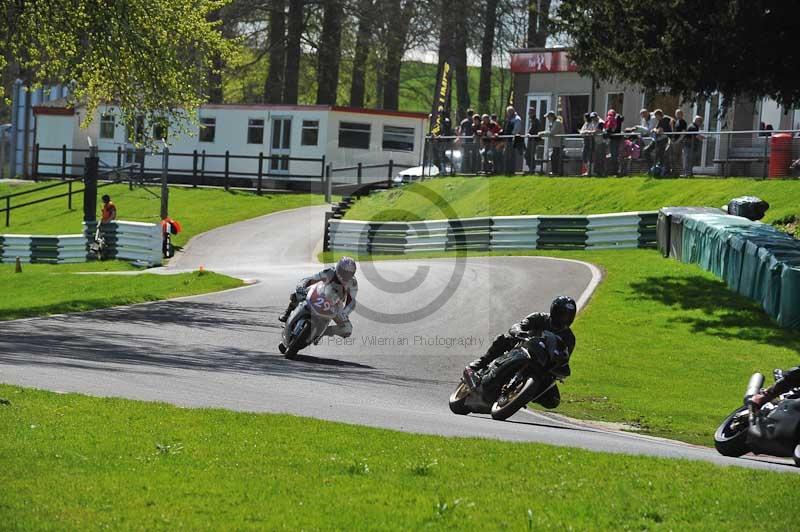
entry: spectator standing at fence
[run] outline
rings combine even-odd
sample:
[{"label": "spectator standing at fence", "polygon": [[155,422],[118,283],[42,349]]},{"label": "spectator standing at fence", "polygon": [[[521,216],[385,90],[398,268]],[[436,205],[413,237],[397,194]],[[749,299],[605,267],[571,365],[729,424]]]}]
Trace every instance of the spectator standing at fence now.
[{"label": "spectator standing at fence", "polygon": [[112,202],[110,196],[107,194],[102,196],[102,200],[103,204],[101,211],[101,224],[109,223],[117,220],[117,209],[116,205]]},{"label": "spectator standing at fence", "polygon": [[675,116],[671,122],[672,130],[675,134],[671,137],[670,142],[669,152],[671,167],[675,173],[681,168],[681,175],[685,174],[682,162],[683,150],[683,145],[686,135],[682,134],[687,130],[688,125],[684,117],[684,112],[680,109],[675,109]]},{"label": "spectator standing at fence", "polygon": [[525,146],[524,140],[522,136],[524,133],[523,123],[521,118],[513,106],[508,106],[506,110],[506,124],[505,129],[511,137],[506,139],[506,152],[508,155],[507,159],[506,172],[510,174],[522,171]]},{"label": "spectator standing at fence", "polygon": [[536,152],[539,139],[538,135],[541,128],[541,122],[536,116],[536,111],[535,107],[531,107],[528,112],[528,128],[527,157],[528,167],[531,174],[535,173],[536,169]]},{"label": "spectator standing at fence", "polygon": [[482,147],[482,171],[488,175],[495,173],[496,145],[497,137],[502,131],[497,122],[491,120],[489,114],[484,114],[481,118],[481,126],[478,131],[478,135],[481,139]]},{"label": "spectator standing at fence", "polygon": [[693,122],[687,128],[687,133],[683,142],[683,176],[692,177],[693,173],[694,162],[696,158],[695,154],[699,152],[705,137],[699,133],[703,124],[703,117],[699,115],[695,115]]},{"label": "spectator standing at fence", "polygon": [[594,149],[594,124],[589,113],[584,113],[584,122],[579,131],[583,141],[581,176],[589,176],[591,172],[592,156]]},{"label": "spectator standing at fence", "polygon": [[539,135],[546,138],[546,147],[549,153],[550,166],[549,170],[550,176],[558,176],[562,175],[562,158],[564,126],[561,118],[556,116],[555,112],[551,110],[546,115],[546,122],[544,130]]},{"label": "spectator standing at fence", "polygon": [[594,125],[593,137],[594,139],[594,148],[592,158],[594,175],[602,177],[606,175],[605,160],[606,153],[605,130],[605,123],[596,112],[590,113],[590,118]]},{"label": "spectator standing at fence", "polygon": [[607,173],[620,176],[619,157],[619,152],[622,141],[621,133],[622,129],[622,125],[624,118],[613,109],[608,109],[605,122],[605,130],[604,135],[608,142],[608,150]]},{"label": "spectator standing at fence", "polygon": [[[652,138],[652,132],[656,125],[655,117],[645,108],[640,110],[640,125],[624,129],[626,133],[636,133],[641,137],[643,144],[645,139],[646,138]],[[648,151],[642,150],[642,153],[646,159],[648,168],[652,165],[652,154]]]},{"label": "spectator standing at fence", "polygon": [[459,143],[462,147],[462,171],[469,173],[475,172],[474,155],[475,148],[474,137],[473,120],[474,110],[468,108],[465,118],[460,122],[457,133]]},{"label": "spectator standing at fence", "polygon": [[669,137],[665,134],[671,132],[670,118],[666,117],[661,109],[657,109],[653,112],[655,125],[649,132],[652,140],[642,151],[646,158],[650,167],[659,166],[665,174],[669,174],[669,169],[668,162],[665,155],[669,142]]}]

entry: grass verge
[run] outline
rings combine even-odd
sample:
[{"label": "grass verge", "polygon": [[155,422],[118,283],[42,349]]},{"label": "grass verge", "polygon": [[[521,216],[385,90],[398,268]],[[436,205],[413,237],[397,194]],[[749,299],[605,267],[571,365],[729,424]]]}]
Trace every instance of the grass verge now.
[{"label": "grass verge", "polygon": [[[787,180],[764,181],[749,179],[658,179],[635,177],[619,179],[609,178],[552,178],[528,176],[465,177],[440,178],[380,193],[375,193],[358,201],[347,213],[346,219],[375,221],[440,219],[451,217],[551,214],[593,214],[632,211],[656,210],[664,206],[689,205],[722,206],[732,198],[744,195],[755,195],[770,202],[771,207],[764,220],[771,223],[800,216],[800,182]],[[427,190],[436,193],[440,199],[431,202],[423,193]],[[455,216],[447,215],[451,208]]]},{"label": "grass verge", "polygon": [[[724,283],[696,266],[665,259],[654,250],[610,250],[608,251],[489,253],[468,255],[543,255],[589,261],[604,270],[605,277],[573,326],[578,341],[572,364],[573,374],[562,388],[562,401],[557,412],[577,418],[627,423],[645,433],[711,446],[715,426],[739,403],[749,375],[755,370],[770,375],[773,368],[800,364],[800,333],[778,328],[757,304],[728,290]],[[454,254],[436,253],[405,256],[409,258],[454,256]],[[396,256],[359,257],[376,260],[404,258]],[[336,257],[325,253],[322,259],[331,263]]]},{"label": "grass verge", "polygon": [[[795,525],[796,476],[692,462],[606,454],[543,445],[417,435],[281,415],[236,413],[222,410],[184,409],[162,404],[61,394],[0,385],[0,396],[11,404],[0,404],[0,480],[5,490],[0,502],[0,518],[7,529],[77,529],[110,527],[116,529],[263,529],[528,530],[544,528],[599,529],[792,529]],[[750,497],[744,503],[742,492],[749,486],[768,486],[770,497]]]},{"label": "grass verge", "polygon": [[[181,223],[184,231],[173,239],[174,245],[183,246],[193,236],[220,226],[282,210],[321,204],[325,201],[322,195],[296,194],[258,195],[248,192],[179,187],[170,187],[169,215]],[[12,211],[10,227],[1,229],[4,234],[67,234],[80,233],[82,229],[82,193],[73,197],[73,210],[67,209],[67,197]],[[117,206],[119,220],[156,223],[160,221],[160,198],[149,192],[159,193],[158,187],[128,189],[127,185],[120,184],[101,188],[97,195],[109,194]],[[12,205],[66,192],[68,187],[64,185],[19,198],[12,198]],[[0,184],[0,195],[37,187],[42,184],[26,184],[19,185]]]},{"label": "grass verge", "polygon": [[0,298],[0,320],[5,320],[59,313],[83,311],[205,293],[236,287],[242,284],[241,280],[210,272],[196,272],[172,275],[141,274],[137,275],[75,275],[76,272],[128,271],[136,269],[127,263],[118,261],[96,263],[52,265],[36,264],[24,264],[22,273],[14,273],[14,264],[0,264],[0,293],[7,296]]}]

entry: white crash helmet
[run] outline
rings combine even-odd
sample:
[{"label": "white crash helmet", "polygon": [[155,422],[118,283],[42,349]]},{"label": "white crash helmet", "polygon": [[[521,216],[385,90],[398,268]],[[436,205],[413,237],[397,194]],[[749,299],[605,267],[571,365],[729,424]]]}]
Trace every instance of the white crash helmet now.
[{"label": "white crash helmet", "polygon": [[355,275],[356,271],[356,263],[354,259],[348,256],[344,256],[339,259],[336,265],[335,270],[336,275],[343,284],[349,283]]}]

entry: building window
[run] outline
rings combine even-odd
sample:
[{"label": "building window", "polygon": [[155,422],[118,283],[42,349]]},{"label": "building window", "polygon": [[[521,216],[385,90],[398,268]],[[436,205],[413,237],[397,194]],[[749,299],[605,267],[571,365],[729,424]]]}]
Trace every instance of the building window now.
[{"label": "building window", "polygon": [[339,147],[342,148],[369,149],[370,145],[370,136],[371,128],[370,124],[364,124],[348,122],[340,122],[339,131]]},{"label": "building window", "polygon": [[168,123],[164,120],[157,120],[153,125],[153,140],[162,140],[166,142],[168,135]]},{"label": "building window", "polygon": [[102,114],[100,122],[100,139],[113,139],[115,131],[115,116],[111,114]]},{"label": "building window", "polygon": [[213,143],[215,138],[216,118],[201,118],[200,122],[199,139],[200,142],[209,142]]},{"label": "building window", "polygon": [[559,104],[560,112],[556,112],[563,117],[563,123],[566,134],[573,134],[578,133],[583,123],[584,114],[589,112],[589,95],[566,95],[559,97]]},{"label": "building window", "polygon": [[304,120],[302,124],[301,146],[318,146],[319,121],[310,121]]},{"label": "building window", "polygon": [[130,142],[141,144],[144,140],[145,120],[143,115],[136,115],[133,125],[129,124],[126,125],[126,139]]},{"label": "building window", "polygon": [[606,112],[611,109],[613,109],[619,114],[623,114],[624,94],[625,93],[619,92],[615,93],[607,93],[606,98]]},{"label": "building window", "polygon": [[382,149],[388,151],[414,151],[414,145],[415,131],[413,127],[406,127],[390,126],[386,125],[383,130]]},{"label": "building window", "polygon": [[262,144],[264,136],[264,119],[249,119],[248,123],[247,140],[247,144]]}]

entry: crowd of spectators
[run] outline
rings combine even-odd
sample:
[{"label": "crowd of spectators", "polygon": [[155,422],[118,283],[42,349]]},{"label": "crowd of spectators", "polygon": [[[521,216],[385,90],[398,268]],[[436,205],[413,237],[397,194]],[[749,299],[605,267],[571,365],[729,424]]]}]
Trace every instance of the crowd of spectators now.
[{"label": "crowd of spectators", "polygon": [[[459,170],[464,173],[511,174],[523,171],[526,165],[528,172],[563,176],[564,120],[552,110],[539,119],[531,108],[528,118],[528,130],[524,130],[523,121],[513,106],[508,106],[503,121],[499,120],[497,115],[479,114],[469,109],[454,131],[450,123],[449,114],[445,113],[440,133],[441,141],[434,142],[434,164],[438,166],[441,173],[455,173],[454,148],[458,147],[462,157]],[[649,174],[657,176],[692,176],[694,162],[704,137],[699,133],[703,124],[702,116],[695,116],[691,123],[687,123],[682,110],[676,109],[673,118],[658,108],[651,113],[648,109],[640,110],[640,124],[623,129],[624,116],[610,108],[603,116],[595,112],[585,113],[583,124],[577,132],[582,137],[581,174],[587,176],[628,175],[631,161],[640,158],[645,160]],[[544,142],[543,158],[539,159],[537,149]]]}]

